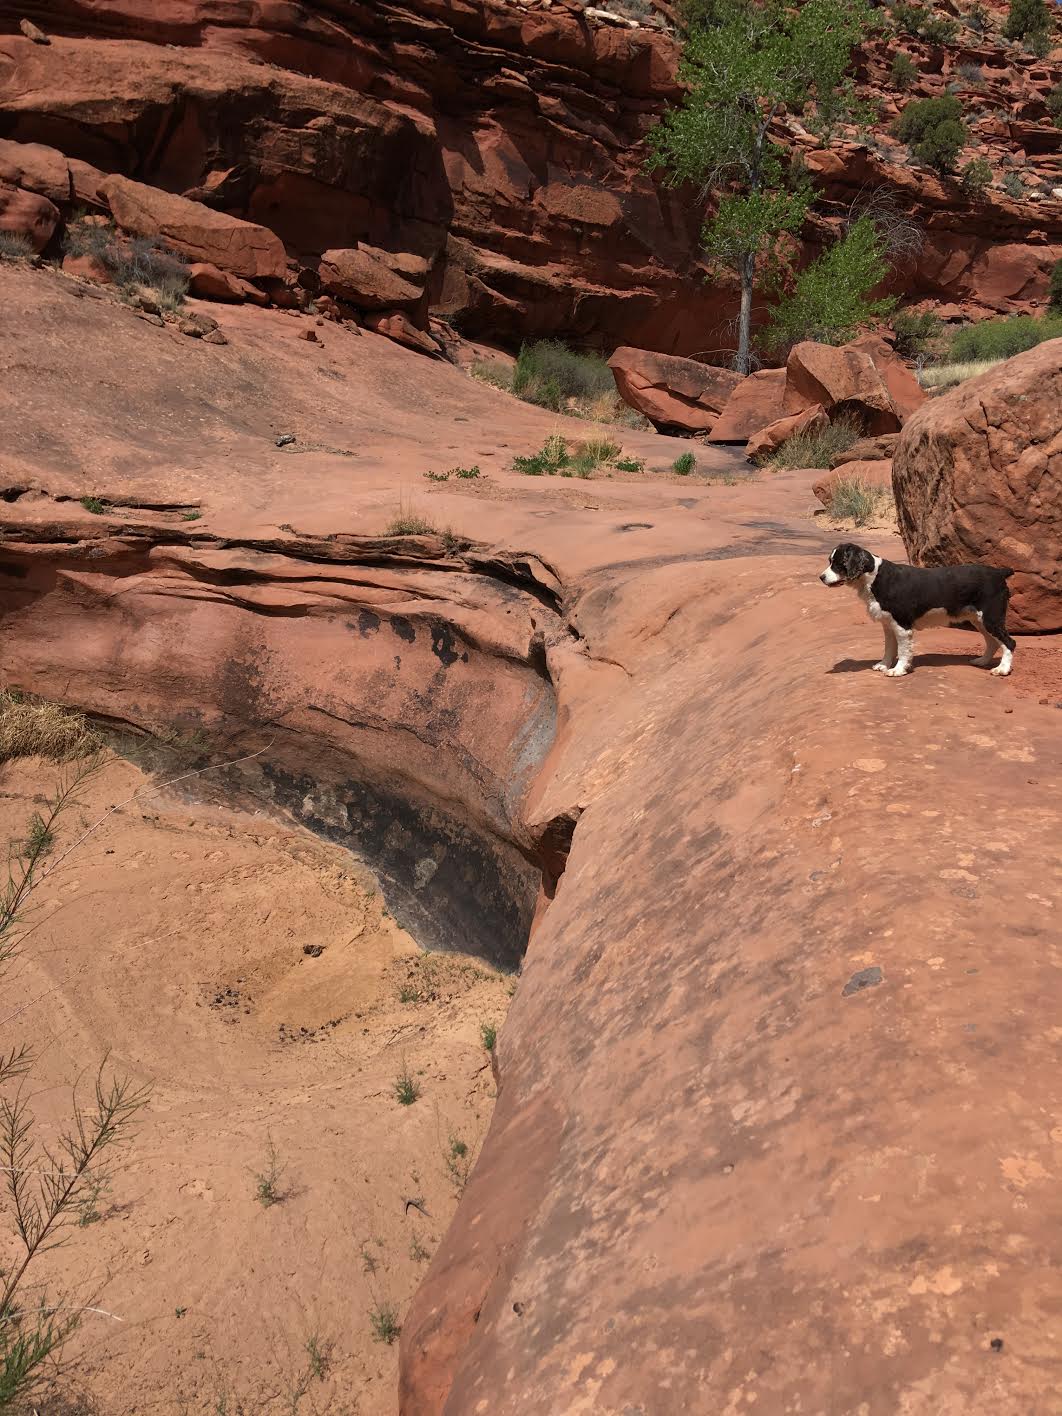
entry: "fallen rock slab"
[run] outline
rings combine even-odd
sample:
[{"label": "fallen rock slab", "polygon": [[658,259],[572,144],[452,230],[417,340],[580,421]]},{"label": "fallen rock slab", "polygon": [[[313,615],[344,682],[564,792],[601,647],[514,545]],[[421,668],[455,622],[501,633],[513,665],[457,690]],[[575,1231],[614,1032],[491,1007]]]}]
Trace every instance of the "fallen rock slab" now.
[{"label": "fallen rock slab", "polygon": [[892,458],[899,441],[900,433],[881,434],[875,438],[861,438],[844,451],[835,455],[831,461],[831,467],[836,467],[850,461],[872,461]]},{"label": "fallen rock slab", "polygon": [[283,277],[287,267],[287,257],[283,245],[277,236],[266,228],[213,210],[186,198],[119,176],[110,176],[101,183],[101,190],[118,225],[125,231],[145,236],[162,238],[183,254],[243,277]]},{"label": "fallen rock slab", "polygon": [[722,413],[705,440],[710,443],[745,442],[757,432],[783,416],[783,400],[786,378],[786,369],[764,369],[741,380],[734,390]]},{"label": "fallen rock slab", "polygon": [[746,455],[751,462],[776,450],[790,438],[800,433],[827,426],[830,420],[821,404],[816,404],[801,412],[778,419],[752,436],[746,447]]},{"label": "fallen rock slab", "polygon": [[321,258],[318,272],[324,289],[365,309],[412,308],[422,299],[429,268],[428,261],[411,254],[387,252],[361,243],[357,248],[327,250]]},{"label": "fallen rock slab", "polygon": [[609,361],[620,397],[630,406],[646,416],[659,431],[707,432],[712,429],[734,391],[742,383],[742,376],[731,370],[716,368],[690,359],[624,346],[615,351]]},{"label": "fallen rock slab", "polygon": [[812,484],[813,493],[823,506],[830,508],[834,488],[841,482],[857,482],[870,489],[892,491],[892,461],[887,460],[854,461],[846,463],[825,473]]},{"label": "fallen rock slab", "polygon": [[892,469],[900,532],[912,563],[938,565],[973,562],[1013,568],[1010,625],[1021,630],[1062,630],[1062,340],[1053,340],[1015,357],[927,403],[911,418],[900,439]]},{"label": "fallen rock slab", "polygon": [[911,370],[896,354],[892,348],[878,335],[866,334],[851,342],[847,347],[863,352],[870,358],[883,382],[901,421],[905,421],[926,401],[927,395]]},{"label": "fallen rock slab", "polygon": [[366,328],[419,352],[435,357],[442,357],[440,348],[428,333],[418,328],[402,311],[391,311],[368,316],[365,321]]}]

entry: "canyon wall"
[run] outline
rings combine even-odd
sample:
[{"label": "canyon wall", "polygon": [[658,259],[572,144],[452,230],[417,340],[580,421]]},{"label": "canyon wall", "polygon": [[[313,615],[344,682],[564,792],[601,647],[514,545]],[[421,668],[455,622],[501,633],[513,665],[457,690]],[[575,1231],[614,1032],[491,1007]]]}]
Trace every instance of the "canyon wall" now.
[{"label": "canyon wall", "polygon": [[[41,145],[104,176],[117,173],[267,228],[283,240],[290,262],[287,280],[313,292],[325,286],[371,309],[397,302],[422,327],[429,305],[469,334],[514,344],[525,336],[553,334],[606,347],[626,344],[715,358],[731,346],[732,294],[707,280],[697,244],[701,213],[689,193],[666,190],[644,170],[646,131],[676,95],[677,40],[659,28],[602,25],[573,0],[546,7],[506,0],[334,0],[310,7],[269,0],[238,4],[193,0],[5,0],[0,6],[0,175],[38,191],[49,184],[25,144]],[[824,195],[823,217],[804,234],[809,255],[851,202],[878,188],[890,190],[926,231],[924,249],[899,272],[895,287],[907,298],[928,298],[972,314],[1035,308],[1044,299],[1050,264],[1062,254],[1062,132],[1048,121],[1045,100],[1062,69],[998,42],[941,48],[904,38],[920,72],[912,97],[963,89],[971,123],[970,155],[987,155],[999,178],[1005,168],[1024,184],[1020,198],[995,187],[980,199],[914,165],[886,130],[902,99],[890,88],[889,65],[899,41],[880,39],[868,44],[859,61],[862,91],[878,105],[879,121],[867,138],[822,151],[794,118],[778,130],[780,139],[802,146]],[[95,202],[68,170],[69,206]],[[51,43],[36,43],[18,31],[23,17],[36,23]]]}]

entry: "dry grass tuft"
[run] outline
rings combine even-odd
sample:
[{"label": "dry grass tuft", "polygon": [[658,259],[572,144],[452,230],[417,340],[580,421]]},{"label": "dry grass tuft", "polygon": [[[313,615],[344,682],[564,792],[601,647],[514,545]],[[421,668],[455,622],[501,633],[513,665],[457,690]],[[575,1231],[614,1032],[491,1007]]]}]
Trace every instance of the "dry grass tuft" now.
[{"label": "dry grass tuft", "polygon": [[57,762],[66,762],[88,756],[100,748],[100,740],[81,714],[58,705],[30,700],[13,690],[2,690],[0,694],[0,762],[21,758],[37,756]]},{"label": "dry grass tuft", "polygon": [[864,526],[879,516],[891,498],[885,489],[868,485],[858,478],[843,478],[834,482],[830,490],[829,514],[836,519],[851,520],[857,528]]},{"label": "dry grass tuft", "polygon": [[938,390],[952,388],[965,381],[981,374],[1003,362],[1002,358],[961,362],[925,368],[920,372],[919,379],[923,388]]}]

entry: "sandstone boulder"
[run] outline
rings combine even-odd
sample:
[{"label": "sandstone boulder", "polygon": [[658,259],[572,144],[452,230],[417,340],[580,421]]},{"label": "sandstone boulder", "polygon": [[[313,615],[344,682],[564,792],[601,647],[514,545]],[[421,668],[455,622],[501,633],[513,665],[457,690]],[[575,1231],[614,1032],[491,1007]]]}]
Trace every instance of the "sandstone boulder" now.
[{"label": "sandstone boulder", "polygon": [[692,360],[625,346],[616,350],[609,361],[620,397],[650,420],[658,430],[678,430],[686,432],[706,432],[711,430],[734,390],[742,381],[741,375]]},{"label": "sandstone boulder", "polygon": [[829,418],[821,404],[816,404],[801,412],[777,419],[753,435],[746,446],[746,455],[751,462],[775,451],[791,437],[803,432],[829,425]]},{"label": "sandstone boulder", "polygon": [[847,347],[859,350],[868,355],[882,379],[896,410],[903,422],[925,402],[927,396],[913,373],[880,336],[873,334],[866,334],[853,341]]},{"label": "sandstone boulder", "polygon": [[46,197],[0,181],[0,231],[9,232],[26,237],[38,254],[49,241],[60,218],[60,212]]},{"label": "sandstone boulder", "polygon": [[68,254],[63,258],[62,269],[64,273],[100,284],[113,284],[113,279],[107,267],[99,257],[91,254],[76,255]]},{"label": "sandstone boulder", "polygon": [[159,237],[178,250],[195,260],[209,263],[240,276],[281,278],[286,270],[287,260],[283,245],[275,234],[264,227],[229,216],[187,199],[120,176],[110,176],[102,182],[101,189],[117,224],[125,231],[144,236]]},{"label": "sandstone boulder", "polygon": [[923,406],[903,429],[893,466],[893,482],[901,533],[910,559],[917,564],[935,565],[971,562],[1010,567],[1017,572],[1011,580],[1013,627],[1025,630],[1062,630],[1062,340],[1054,340],[1009,360]]},{"label": "sandstone boulder", "polygon": [[721,415],[706,438],[709,443],[745,442],[757,432],[783,416],[783,400],[787,372],[783,369],[763,369],[741,380],[735,388]]},{"label": "sandstone boulder", "polygon": [[866,461],[852,461],[827,472],[818,478],[812,485],[813,492],[822,505],[828,508],[831,504],[833,488],[841,481],[856,481],[869,488],[892,491],[892,461],[888,459]]},{"label": "sandstone boulder", "polygon": [[835,468],[845,463],[856,461],[864,461],[891,460],[900,437],[899,433],[881,434],[875,438],[861,438],[845,451],[837,454],[831,459],[831,467]]},{"label": "sandstone boulder", "polygon": [[237,303],[241,303],[245,300],[244,283],[230,272],[220,270],[217,266],[209,262],[193,262],[189,268],[189,290],[192,295],[201,298]]},{"label": "sandstone boulder", "polygon": [[402,311],[390,311],[368,316],[365,321],[366,328],[419,352],[438,357],[442,354],[440,348],[428,333],[417,327]]},{"label": "sandstone boulder", "polygon": [[319,267],[321,284],[325,290],[360,307],[368,309],[413,308],[422,298],[430,264],[424,259],[408,253],[393,253],[361,243],[357,248],[327,250],[322,257]]},{"label": "sandstone boulder", "polygon": [[833,416],[851,413],[861,421],[865,432],[875,434],[897,431],[902,423],[902,418],[874,361],[867,351],[849,346],[837,347],[806,341],[794,346],[787,360],[783,401],[783,413],[792,414],[819,403]]}]

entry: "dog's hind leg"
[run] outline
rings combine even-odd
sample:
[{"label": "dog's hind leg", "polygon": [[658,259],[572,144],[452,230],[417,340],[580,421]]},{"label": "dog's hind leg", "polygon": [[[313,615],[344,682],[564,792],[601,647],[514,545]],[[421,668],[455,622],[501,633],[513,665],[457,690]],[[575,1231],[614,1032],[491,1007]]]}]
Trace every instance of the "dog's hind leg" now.
[{"label": "dog's hind leg", "polygon": [[988,668],[992,665],[997,651],[1001,646],[999,640],[986,627],[983,613],[978,611],[976,615],[976,620],[984,639],[984,653],[972,659],[972,664],[977,667]]},{"label": "dog's hind leg", "polygon": [[882,623],[884,634],[884,650],[882,659],[872,666],[875,671],[886,672],[894,666],[897,660],[898,648],[893,619],[887,616],[883,616]]},{"label": "dog's hind leg", "polygon": [[1006,630],[1006,617],[1009,595],[1005,586],[1001,595],[993,599],[978,616],[986,644],[986,654],[974,663],[987,668],[993,658],[995,645],[1001,645],[1003,651],[1000,663],[990,671],[996,676],[1008,676],[1012,670],[1012,663],[1016,643]]},{"label": "dog's hind leg", "polygon": [[884,670],[885,676],[894,677],[906,675],[911,669],[914,650],[914,629],[906,629],[893,620],[893,629],[897,642],[897,659],[894,665]]},{"label": "dog's hind leg", "polygon": [[1016,646],[1015,640],[1008,634],[1002,619],[989,618],[986,614],[985,623],[986,632],[990,633],[1004,646],[1000,663],[990,671],[995,676],[1006,676],[1011,673],[1013,657]]}]

